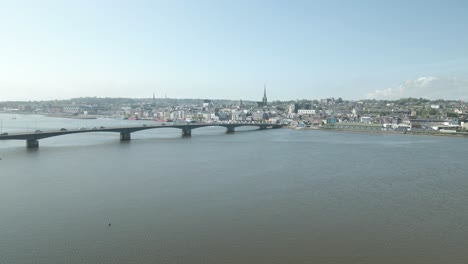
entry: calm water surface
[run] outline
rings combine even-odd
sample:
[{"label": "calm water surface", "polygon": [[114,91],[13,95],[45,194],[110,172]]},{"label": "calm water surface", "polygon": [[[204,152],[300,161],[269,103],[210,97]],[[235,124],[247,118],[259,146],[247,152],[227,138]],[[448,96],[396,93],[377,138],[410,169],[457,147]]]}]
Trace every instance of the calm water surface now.
[{"label": "calm water surface", "polygon": [[[400,135],[377,135],[281,129],[262,131],[248,130],[225,135],[223,128],[203,128],[194,130],[191,138],[180,138],[180,130],[166,128],[133,133],[131,142],[120,143],[116,133],[94,133],[70,135],[40,140],[40,149],[27,151],[24,141],[0,141],[0,263],[270,263],[468,263],[468,179],[467,160],[468,140],[463,138]],[[3,132],[67,127],[135,125],[137,121],[99,120],[77,120],[31,116],[0,114]]]}]

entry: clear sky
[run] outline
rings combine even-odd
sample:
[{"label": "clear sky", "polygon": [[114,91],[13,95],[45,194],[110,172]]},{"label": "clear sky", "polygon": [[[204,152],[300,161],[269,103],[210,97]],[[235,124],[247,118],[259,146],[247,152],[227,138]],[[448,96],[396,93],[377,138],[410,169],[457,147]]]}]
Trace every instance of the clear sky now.
[{"label": "clear sky", "polygon": [[341,97],[345,99],[416,97],[458,99],[468,100],[468,1],[311,1],[259,1],[255,0],[217,1],[139,1],[135,0],[121,1],[45,1],[2,0],[0,4],[0,100],[25,100],[58,99],[86,96],[111,97],[151,97],[154,91],[157,97],[198,98],[260,100],[263,94],[263,84],[267,85],[269,100],[282,99],[316,99],[328,97]]}]

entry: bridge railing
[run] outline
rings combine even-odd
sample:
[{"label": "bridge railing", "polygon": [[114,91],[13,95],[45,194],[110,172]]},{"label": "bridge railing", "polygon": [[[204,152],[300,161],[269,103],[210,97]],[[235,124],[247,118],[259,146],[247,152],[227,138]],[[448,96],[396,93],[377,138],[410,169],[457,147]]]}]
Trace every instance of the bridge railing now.
[{"label": "bridge railing", "polygon": [[96,132],[109,132],[120,133],[120,140],[126,141],[131,139],[131,133],[143,130],[159,128],[178,128],[182,130],[182,137],[191,136],[191,130],[194,129],[203,127],[218,126],[225,127],[227,133],[234,133],[235,127],[248,126],[257,126],[261,129],[265,129],[269,127],[274,128],[282,127],[282,125],[275,124],[261,123],[223,123],[198,123],[178,124],[166,125],[166,124],[134,126],[124,127],[96,127],[89,129],[67,129],[63,128],[59,129],[46,131],[38,130],[34,132],[25,132],[11,133],[5,132],[0,135],[0,140],[27,140],[27,148],[37,148],[39,145],[38,140],[51,137],[70,134]]}]

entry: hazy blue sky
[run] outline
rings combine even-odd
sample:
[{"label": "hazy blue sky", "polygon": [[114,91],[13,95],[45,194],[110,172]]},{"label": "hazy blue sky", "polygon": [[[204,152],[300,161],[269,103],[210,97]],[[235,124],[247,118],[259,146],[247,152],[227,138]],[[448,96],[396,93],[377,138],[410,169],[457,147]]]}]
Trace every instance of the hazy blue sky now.
[{"label": "hazy blue sky", "polygon": [[468,100],[468,1],[201,1],[44,1],[2,0],[0,4],[0,101],[66,98],[83,96],[138,97],[152,97],[153,90],[160,97],[199,98],[219,98],[260,100],[266,83],[270,100],[283,99],[341,97],[348,99],[371,98],[394,98],[404,96],[458,98]]}]

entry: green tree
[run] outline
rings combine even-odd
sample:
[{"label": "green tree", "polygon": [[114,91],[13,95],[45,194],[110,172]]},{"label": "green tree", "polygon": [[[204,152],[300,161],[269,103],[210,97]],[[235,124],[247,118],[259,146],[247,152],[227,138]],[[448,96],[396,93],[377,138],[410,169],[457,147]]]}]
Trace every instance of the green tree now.
[{"label": "green tree", "polygon": [[459,118],[459,115],[456,113],[452,112],[448,112],[447,115],[447,117],[458,118]]}]

